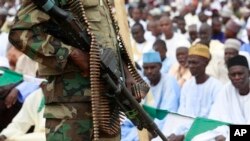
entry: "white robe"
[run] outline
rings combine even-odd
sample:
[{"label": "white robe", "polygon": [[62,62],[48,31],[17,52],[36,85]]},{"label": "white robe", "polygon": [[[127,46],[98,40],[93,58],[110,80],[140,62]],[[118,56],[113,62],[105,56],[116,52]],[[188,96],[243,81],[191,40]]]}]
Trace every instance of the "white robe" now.
[{"label": "white robe", "polygon": [[[231,82],[228,82],[223,88],[220,93],[219,93],[217,98],[211,109],[211,111],[209,115],[209,118],[233,124],[250,124],[250,113],[249,109],[250,105],[250,93],[247,94],[249,95],[241,96],[239,93],[237,89],[233,86]],[[226,141],[230,141],[229,131],[229,127],[227,126],[220,126],[216,128],[217,129],[207,131],[207,132],[200,134],[194,137],[195,138],[191,141],[214,141],[214,138],[218,136],[218,135],[222,135],[226,137]]]},{"label": "white robe", "polygon": [[[46,141],[45,132],[45,119],[43,118],[44,108],[45,107],[39,107],[41,106],[41,102],[43,98],[43,94],[41,89],[38,89],[29,96],[28,96],[23,105],[21,109],[18,113],[13,119],[11,123],[1,132],[1,135],[5,135],[8,139],[5,141]],[[31,133],[25,134],[28,130],[33,124],[35,126],[34,131],[35,132]]]},{"label": "white robe", "polygon": [[250,103],[250,92],[249,94],[245,96],[241,96],[238,91],[232,84],[230,81],[229,83],[227,83],[219,94],[215,102],[212,107],[211,111],[209,115],[209,118],[217,120],[231,123],[236,124],[250,124],[250,109],[249,111]]},{"label": "white robe", "polygon": [[196,81],[194,77],[192,77],[192,78],[186,81],[182,88],[181,92],[180,101],[180,105],[178,111],[178,113],[184,115],[192,117],[208,117],[211,107],[215,100],[216,96],[219,92],[221,88],[222,84],[216,79],[212,77],[209,77],[204,83],[200,84],[197,85]]}]

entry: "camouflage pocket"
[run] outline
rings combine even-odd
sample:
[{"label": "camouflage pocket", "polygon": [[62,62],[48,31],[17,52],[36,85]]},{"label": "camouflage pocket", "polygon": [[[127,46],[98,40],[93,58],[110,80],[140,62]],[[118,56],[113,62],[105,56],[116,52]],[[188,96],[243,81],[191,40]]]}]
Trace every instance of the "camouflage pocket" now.
[{"label": "camouflage pocket", "polygon": [[46,122],[46,130],[47,128],[46,135],[46,140],[49,141],[91,141],[92,133],[93,130],[92,121],[87,119],[81,120],[62,120],[52,119],[48,119]]},{"label": "camouflage pocket", "polygon": [[80,73],[81,72],[76,72],[74,73],[73,73],[65,75],[62,76],[62,81],[64,89],[63,94],[63,96],[81,96],[85,95],[84,93],[85,89],[90,88],[90,79],[82,76]]},{"label": "camouflage pocket", "polygon": [[60,125],[60,121],[58,118],[57,120],[53,119],[54,120],[48,119],[50,120],[46,120],[46,140],[49,141],[64,141],[63,138],[64,140],[63,130],[64,132],[63,128],[63,127],[64,126]]},{"label": "camouflage pocket", "polygon": [[51,76],[48,80],[49,82],[43,89],[44,94],[46,99],[46,103],[61,102],[86,102],[90,101],[90,82],[89,78],[83,77],[81,76],[80,72],[71,72],[73,73],[62,74],[64,75]]}]

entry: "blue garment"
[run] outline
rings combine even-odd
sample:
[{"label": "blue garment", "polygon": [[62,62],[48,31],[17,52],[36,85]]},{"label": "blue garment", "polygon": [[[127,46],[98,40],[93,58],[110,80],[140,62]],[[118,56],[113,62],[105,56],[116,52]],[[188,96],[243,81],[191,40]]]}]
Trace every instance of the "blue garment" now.
[{"label": "blue garment", "polygon": [[126,118],[122,123],[121,126],[121,141],[139,141],[138,133],[137,129],[130,120]]},{"label": "blue garment", "polygon": [[19,92],[18,97],[18,101],[22,103],[24,102],[27,96],[31,94],[31,93],[37,89],[38,89],[40,84],[32,82],[23,81],[23,82],[16,87],[16,88]]},{"label": "blue garment", "polygon": [[162,61],[162,67],[160,71],[162,72],[160,73],[168,73],[170,69],[174,62],[174,60],[168,57],[166,58]]},{"label": "blue garment", "polygon": [[218,40],[223,43],[224,43],[226,38],[225,37],[224,33],[222,32],[215,34],[212,35],[212,39],[217,40]]},{"label": "blue garment", "polygon": [[248,43],[246,43],[242,45],[240,49],[240,51],[245,51],[249,53],[250,55],[250,44]]},{"label": "blue garment", "polygon": [[152,94],[150,95],[154,96],[151,98],[149,93],[145,98],[145,104],[155,108],[160,109],[167,110],[171,112],[177,112],[179,105],[180,92],[180,88],[175,78],[167,74],[162,73],[161,75],[161,79],[157,85],[153,86],[150,87],[150,91]]}]

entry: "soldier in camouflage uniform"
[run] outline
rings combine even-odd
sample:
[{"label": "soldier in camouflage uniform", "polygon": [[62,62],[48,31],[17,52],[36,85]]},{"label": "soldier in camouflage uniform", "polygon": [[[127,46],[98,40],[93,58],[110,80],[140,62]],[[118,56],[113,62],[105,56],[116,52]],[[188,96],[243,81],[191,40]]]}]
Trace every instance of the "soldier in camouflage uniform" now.
[{"label": "soldier in camouflage uniform", "polygon": [[[93,131],[90,95],[89,62],[89,55],[72,46],[65,44],[58,39],[44,32],[43,24],[49,21],[50,17],[45,13],[41,11],[33,4],[32,0],[23,0],[22,6],[17,15],[16,19],[9,36],[10,41],[15,45],[15,47],[39,63],[39,76],[47,78],[48,82],[43,88],[43,91],[46,98],[46,106],[45,110],[46,126],[47,129],[46,134],[47,141],[88,141],[92,140]],[[116,45],[117,41],[106,0],[82,0],[86,13],[88,19],[90,23],[91,29],[95,35],[99,44],[116,49]],[[100,140],[104,141],[107,140],[120,140],[120,135],[113,135],[113,136],[100,132]],[[59,7],[63,7],[67,2],[67,0],[54,0]]]}]

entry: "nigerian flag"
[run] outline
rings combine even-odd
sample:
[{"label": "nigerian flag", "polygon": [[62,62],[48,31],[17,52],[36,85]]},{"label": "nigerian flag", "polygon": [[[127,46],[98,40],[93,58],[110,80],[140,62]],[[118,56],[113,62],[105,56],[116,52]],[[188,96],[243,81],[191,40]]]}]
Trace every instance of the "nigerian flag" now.
[{"label": "nigerian flag", "polygon": [[169,112],[170,111],[159,109],[157,109],[153,107],[146,105],[142,105],[144,110],[149,114],[152,119],[155,119],[156,118],[160,120],[164,119]]},{"label": "nigerian flag", "polygon": [[5,68],[0,68],[0,87],[6,86],[7,85],[19,83],[23,80],[23,76],[20,74]]},{"label": "nigerian flag", "polygon": [[10,70],[6,68],[0,68],[0,98],[4,98],[9,92],[10,90],[23,81],[23,76],[20,74]]},{"label": "nigerian flag", "polygon": [[186,116],[175,113],[172,113],[166,110],[157,109],[153,107],[151,107],[147,105],[142,105],[143,109],[154,119],[156,118],[160,120],[165,120],[165,122],[162,130],[163,134],[167,137],[171,134],[173,133],[178,134],[185,134],[185,138],[184,141],[196,141],[207,140],[212,139],[221,133],[220,131],[229,129],[228,127],[229,123],[227,123],[210,119],[197,117],[197,118],[188,117]]},{"label": "nigerian flag", "polygon": [[21,74],[10,70],[6,68],[1,68],[0,66],[0,99],[2,99],[9,93],[11,89],[15,87],[19,84],[24,81],[25,81],[27,85],[27,83],[34,84],[38,86],[43,82],[47,81],[44,79],[36,78],[32,76],[26,75]]}]

